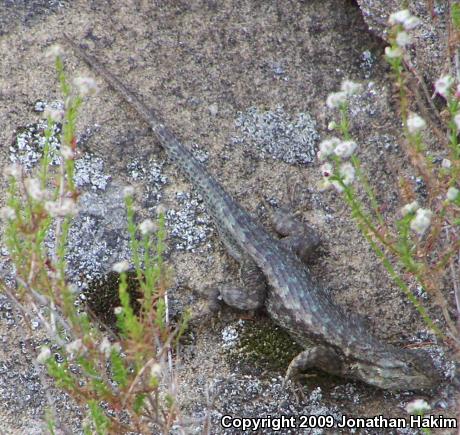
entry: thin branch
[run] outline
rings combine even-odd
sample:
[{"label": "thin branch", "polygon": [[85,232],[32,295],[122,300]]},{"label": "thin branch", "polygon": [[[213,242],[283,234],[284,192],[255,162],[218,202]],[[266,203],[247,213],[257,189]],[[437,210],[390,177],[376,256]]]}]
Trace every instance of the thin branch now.
[{"label": "thin branch", "polygon": [[[451,258],[450,265],[451,276],[453,285],[455,301],[456,302],[457,316],[457,326],[459,334],[460,334],[460,292],[459,275],[459,271],[457,267],[455,265],[454,260],[455,259]],[[458,253],[458,259],[460,259],[460,250]]]}]

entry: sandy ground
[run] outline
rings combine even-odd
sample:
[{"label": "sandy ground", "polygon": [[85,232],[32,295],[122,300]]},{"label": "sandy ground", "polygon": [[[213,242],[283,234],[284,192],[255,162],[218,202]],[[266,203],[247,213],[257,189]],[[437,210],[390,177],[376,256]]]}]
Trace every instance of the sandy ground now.
[{"label": "sandy ground", "polygon": [[[344,77],[364,82],[364,93],[351,102],[353,134],[360,145],[359,155],[384,207],[385,218],[392,220],[401,205],[396,178],[408,171],[398,139],[400,131],[387,67],[382,57],[384,43],[370,31],[355,3],[330,0],[301,2],[207,1],[157,1],[95,2],[78,0],[73,2],[0,2],[0,144],[0,164],[2,168],[15,158],[28,160],[28,146],[20,153],[13,147],[20,128],[33,125],[41,118],[35,102],[59,100],[53,68],[43,54],[65,32],[86,47],[160,112],[167,123],[234,197],[269,228],[270,224],[266,204],[287,204],[322,234],[321,254],[312,266],[313,274],[329,288],[338,303],[365,316],[378,336],[400,346],[429,337],[416,311],[393,284],[351,220],[350,214],[336,192],[319,192],[319,164],[313,156],[319,139],[328,136],[326,127],[332,116],[325,106],[327,93],[337,90]],[[177,312],[199,303],[189,288],[201,289],[236,276],[238,267],[229,260],[200,202],[188,184],[158,150],[144,123],[100,80],[101,91],[85,103],[79,121],[82,147],[88,151],[81,163],[82,211],[73,230],[70,261],[74,278],[82,285],[96,276],[102,276],[114,261],[128,256],[121,193],[124,184],[136,185],[142,193],[141,214],[148,216],[160,202],[168,211],[170,261],[176,272],[171,304]],[[422,397],[432,403],[436,414],[452,415],[456,412],[450,388],[441,388],[434,397],[386,393],[361,385],[322,376],[308,379],[302,399],[282,387],[280,378],[286,369],[262,364],[238,350],[238,340],[249,331],[274,328],[262,314],[250,320],[240,320],[241,315],[227,309],[214,322],[193,326],[193,340],[184,347],[178,370],[183,413],[187,418],[186,433],[201,433],[200,417],[210,413],[213,433],[224,433],[219,424],[220,416],[306,415],[401,416],[408,401]],[[41,433],[46,397],[32,362],[34,356],[23,343],[40,343],[44,335],[38,323],[35,337],[23,337],[20,319],[14,319],[12,304],[2,296],[0,300],[0,428],[6,433]],[[79,429],[78,411],[67,397],[50,389],[62,418],[75,434]],[[66,59],[69,75],[91,74],[69,49]],[[444,66],[437,62],[445,42],[438,38],[438,51],[426,71],[437,75]],[[443,15],[433,24],[421,8],[418,14],[425,17],[435,36],[442,31]],[[366,19],[370,23],[374,4],[367,2]],[[305,429],[304,433],[324,433],[319,429]],[[408,429],[397,433],[417,433]]]}]

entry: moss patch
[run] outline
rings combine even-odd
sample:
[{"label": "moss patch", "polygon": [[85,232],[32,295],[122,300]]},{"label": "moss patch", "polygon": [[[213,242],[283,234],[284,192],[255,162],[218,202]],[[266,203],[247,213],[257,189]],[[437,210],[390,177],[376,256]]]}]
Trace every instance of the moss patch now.
[{"label": "moss patch", "polygon": [[[229,354],[230,364],[238,366],[241,370],[260,371],[266,371],[278,374],[284,376],[289,365],[293,358],[304,350],[285,330],[265,318],[260,318],[255,321],[247,322],[237,328],[239,336],[238,341],[236,345]],[[306,372],[295,379],[309,388],[315,388],[319,386],[327,391],[340,384],[346,383],[346,380],[324,372],[315,369]]]},{"label": "moss patch", "polygon": [[233,364],[249,363],[253,366],[264,369],[284,373],[291,361],[302,349],[289,335],[286,331],[270,322],[266,319],[258,319],[254,322],[246,322],[239,330],[239,337],[238,344],[230,354],[230,359]]}]

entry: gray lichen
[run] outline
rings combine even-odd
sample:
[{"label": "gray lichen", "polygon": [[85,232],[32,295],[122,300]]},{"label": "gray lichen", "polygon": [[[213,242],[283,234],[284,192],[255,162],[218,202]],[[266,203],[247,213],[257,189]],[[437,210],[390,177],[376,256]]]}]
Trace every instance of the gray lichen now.
[{"label": "gray lichen", "polygon": [[292,117],[284,111],[280,105],[273,110],[262,110],[256,107],[251,107],[247,111],[239,113],[235,123],[243,135],[232,139],[235,144],[241,144],[246,148],[251,149],[256,148],[264,158],[270,157],[291,164],[308,164],[314,160],[316,151],[316,144],[319,138],[314,118],[307,112],[301,112]]}]

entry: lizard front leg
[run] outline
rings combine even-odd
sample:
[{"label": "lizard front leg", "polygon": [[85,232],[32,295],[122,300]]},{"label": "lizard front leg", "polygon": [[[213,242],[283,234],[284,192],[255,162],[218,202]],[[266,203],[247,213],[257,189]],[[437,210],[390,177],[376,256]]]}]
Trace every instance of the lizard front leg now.
[{"label": "lizard front leg", "polygon": [[192,290],[202,296],[204,295],[208,301],[207,307],[195,317],[200,318],[219,311],[223,302],[230,307],[245,311],[256,310],[264,306],[267,292],[267,285],[265,276],[259,267],[234,244],[232,243],[230,238],[222,238],[230,255],[240,264],[238,281],[233,279],[228,282],[223,282],[209,286],[201,290]]},{"label": "lizard front leg", "polygon": [[219,288],[221,298],[226,304],[234,308],[242,310],[254,310],[262,307],[265,301],[266,293],[266,282],[264,274],[251,259],[245,259],[241,262],[239,277],[242,285],[240,286],[225,284]]},{"label": "lizard front leg", "polygon": [[305,262],[308,262],[312,255],[320,244],[320,238],[316,230],[308,225],[301,222],[293,216],[294,215],[281,208],[275,211],[272,216],[272,220],[276,231],[283,237],[280,241],[285,247],[296,254],[299,258]]}]

